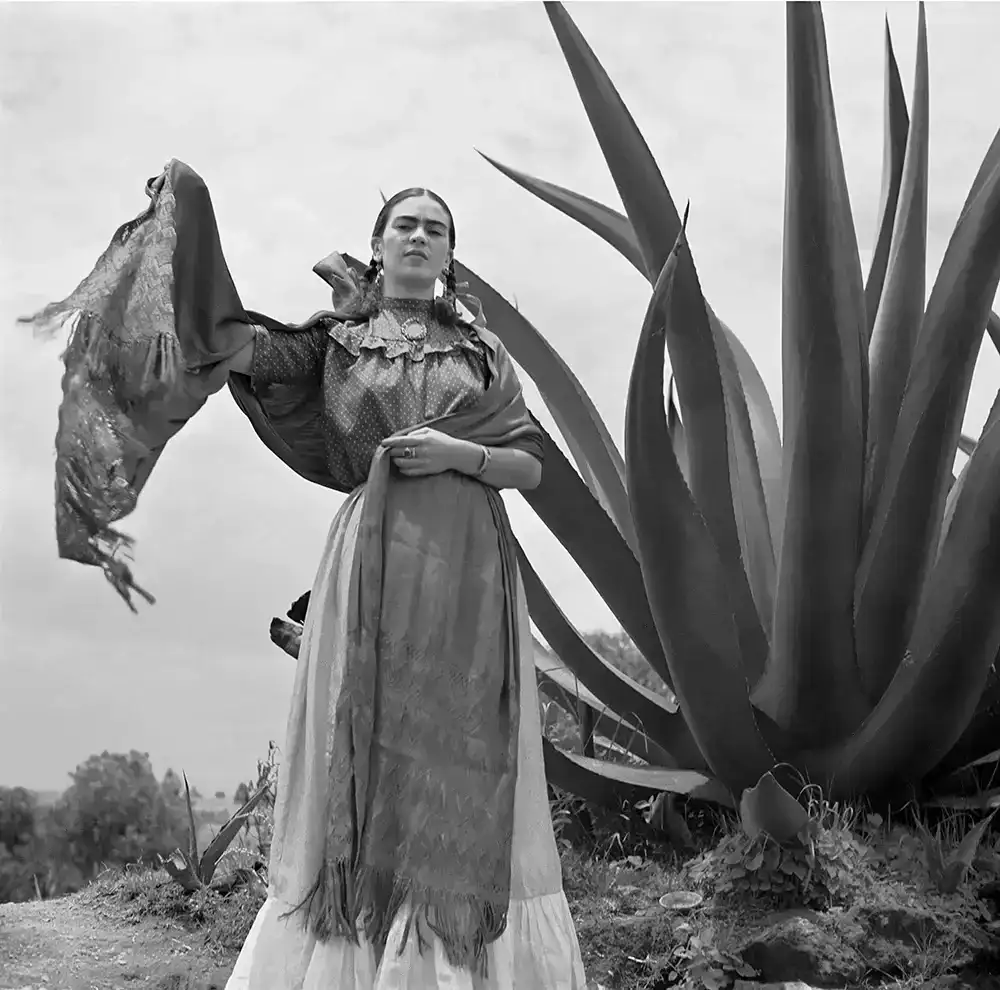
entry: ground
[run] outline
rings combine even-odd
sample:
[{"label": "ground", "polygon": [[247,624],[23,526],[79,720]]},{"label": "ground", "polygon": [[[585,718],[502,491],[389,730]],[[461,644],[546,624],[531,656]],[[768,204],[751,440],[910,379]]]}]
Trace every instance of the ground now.
[{"label": "ground", "polygon": [[87,889],[76,894],[48,901],[0,904],[0,990],[138,990],[155,987],[165,990],[183,990],[187,987],[222,989],[236,959],[236,952],[206,947],[202,939],[177,921],[165,918],[127,916],[122,912],[120,903]]},{"label": "ground", "polygon": [[[760,932],[773,931],[778,916],[754,894],[729,905],[710,895],[736,861],[724,854],[740,835],[710,810],[688,807],[680,825],[667,813],[660,826],[653,826],[653,815],[598,810],[574,799],[553,801],[553,817],[562,856],[565,889],[577,927],[591,990],[747,990],[760,976],[733,949]],[[83,891],[59,899],[0,905],[0,990],[222,990],[264,895],[263,883],[251,867],[260,854],[234,848],[223,858],[230,872],[242,864],[246,882],[225,896],[208,890],[189,896],[160,869],[131,867],[108,869]],[[845,944],[862,950],[863,966],[854,958],[856,977],[826,984],[885,990],[1000,990],[1000,955],[978,951],[973,943],[989,929],[1000,935],[995,903],[992,913],[969,892],[987,876],[1000,878],[1000,835],[987,836],[972,876],[951,896],[936,892],[929,880],[919,838],[909,829],[885,826],[877,836],[863,835],[867,859],[843,871],[855,893],[841,904],[792,912],[791,927],[805,930],[810,949],[821,939],[836,957]],[[663,894],[699,890],[704,899],[689,910],[668,910],[659,904]],[[697,864],[708,857],[716,872],[699,880]],[[951,849],[968,829],[964,824],[947,841]],[[754,873],[773,886],[779,873]],[[824,968],[813,952],[810,972]],[[835,868],[837,853],[827,855],[826,866]],[[881,931],[893,919],[898,932]]]}]

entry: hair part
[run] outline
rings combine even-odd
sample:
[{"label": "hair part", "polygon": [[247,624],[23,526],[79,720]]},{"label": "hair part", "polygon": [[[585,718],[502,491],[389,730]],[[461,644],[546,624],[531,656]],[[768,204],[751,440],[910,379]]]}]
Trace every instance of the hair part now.
[{"label": "hair part", "polygon": [[[446,213],[449,223],[449,246],[453,253],[456,243],[456,232],[452,211],[443,198],[431,190],[420,187],[410,187],[396,193],[385,202],[374,223],[372,237],[382,237],[394,208],[406,199],[428,197],[438,204]],[[366,319],[377,314],[381,310],[383,296],[380,279],[381,265],[374,256],[362,277],[359,297],[351,309],[350,315],[359,319]],[[453,327],[459,320],[457,305],[457,287],[454,260],[452,256],[445,274],[445,290],[443,295],[434,300],[434,316],[444,325]]]}]

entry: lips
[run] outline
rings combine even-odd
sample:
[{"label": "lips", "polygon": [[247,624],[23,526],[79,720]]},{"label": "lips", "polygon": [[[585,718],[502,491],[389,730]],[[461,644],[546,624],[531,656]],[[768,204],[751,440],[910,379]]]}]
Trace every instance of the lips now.
[{"label": "lips", "polygon": [[404,253],[404,257],[408,257],[413,256],[419,257],[424,260],[428,260],[428,256],[425,252],[418,249],[409,249]]}]

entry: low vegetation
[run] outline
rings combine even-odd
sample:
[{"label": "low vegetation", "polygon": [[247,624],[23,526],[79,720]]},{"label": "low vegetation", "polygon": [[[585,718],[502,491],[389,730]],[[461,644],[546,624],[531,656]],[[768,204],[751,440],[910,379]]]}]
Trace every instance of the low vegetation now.
[{"label": "low vegetation", "polygon": [[[800,966],[795,977],[813,985],[899,988],[987,987],[1000,958],[1000,837],[994,816],[905,805],[896,809],[829,804],[818,790],[808,788],[794,801],[770,777],[743,800],[738,813],[702,802],[666,795],[604,807],[552,788],[549,802],[562,860],[565,890],[576,922],[590,985],[608,990],[720,990],[736,983],[789,978],[787,966]],[[272,746],[253,779],[240,785],[231,806],[241,818],[208,883],[183,884],[155,860],[108,863],[75,895],[123,924],[140,926],[152,919],[183,925],[188,951],[157,972],[130,974],[135,985],[171,990],[220,988],[265,898],[279,752]],[[192,802],[187,828],[193,824],[199,848],[210,848],[232,816],[216,802]],[[552,742],[580,754],[589,743],[573,720],[544,700]],[[805,925],[813,952],[797,956],[782,926]],[[604,646],[614,662],[629,665],[629,644],[624,640]],[[628,754],[605,747],[607,758],[626,760]],[[189,844],[191,835],[181,833],[178,846]],[[255,807],[239,807],[256,796]]]}]

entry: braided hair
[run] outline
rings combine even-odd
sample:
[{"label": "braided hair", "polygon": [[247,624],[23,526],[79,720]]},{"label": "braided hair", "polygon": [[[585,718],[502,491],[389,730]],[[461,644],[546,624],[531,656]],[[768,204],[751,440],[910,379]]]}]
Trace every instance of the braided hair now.
[{"label": "braided hair", "polygon": [[[449,221],[449,247],[454,251],[456,240],[455,224],[451,210],[442,198],[431,190],[419,187],[412,187],[396,193],[385,202],[377,217],[373,228],[372,237],[381,237],[384,233],[393,208],[407,199],[423,196],[433,199],[445,212]],[[365,320],[379,311],[382,304],[381,263],[373,256],[361,279],[359,296],[352,308],[352,316]],[[459,320],[457,305],[457,291],[455,267],[452,257],[445,273],[445,290],[442,296],[434,300],[434,314],[436,319],[445,326],[454,326]]]}]

